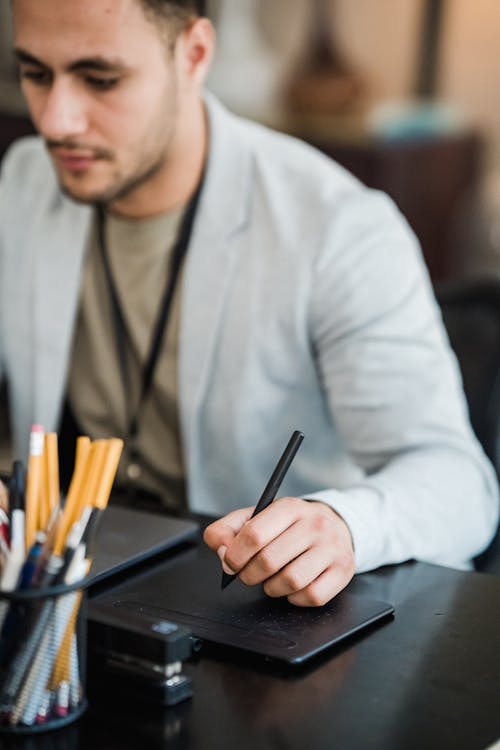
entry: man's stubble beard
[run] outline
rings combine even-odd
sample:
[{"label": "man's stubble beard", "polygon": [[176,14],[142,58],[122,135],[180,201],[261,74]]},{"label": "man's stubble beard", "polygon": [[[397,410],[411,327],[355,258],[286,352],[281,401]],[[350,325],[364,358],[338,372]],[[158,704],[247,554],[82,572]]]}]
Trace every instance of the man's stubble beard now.
[{"label": "man's stubble beard", "polygon": [[168,161],[167,148],[165,148],[164,152],[157,158],[156,162],[153,163],[142,172],[139,172],[117,184],[113,184],[106,190],[83,196],[70,188],[60,178],[59,182],[61,190],[64,194],[75,202],[86,205],[90,205],[97,204],[107,206],[125,198],[153,178],[159,172],[160,172]]}]

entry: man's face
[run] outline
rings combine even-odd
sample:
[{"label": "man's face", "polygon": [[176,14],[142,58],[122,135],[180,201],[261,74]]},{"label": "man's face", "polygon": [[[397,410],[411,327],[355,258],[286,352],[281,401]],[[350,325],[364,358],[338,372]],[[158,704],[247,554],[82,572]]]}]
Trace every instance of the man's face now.
[{"label": "man's face", "polygon": [[178,127],[179,111],[179,80],[174,53],[170,53],[161,32],[145,17],[139,0],[13,0],[13,11],[16,51],[20,62],[22,87],[36,128],[45,139],[63,190],[78,201],[108,203],[130,194],[160,171],[166,169]]}]

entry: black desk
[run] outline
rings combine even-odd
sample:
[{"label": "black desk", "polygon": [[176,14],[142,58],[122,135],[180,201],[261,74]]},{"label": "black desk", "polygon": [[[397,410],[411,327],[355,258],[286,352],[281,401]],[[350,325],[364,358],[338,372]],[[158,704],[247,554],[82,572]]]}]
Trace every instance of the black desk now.
[{"label": "black desk", "polygon": [[396,617],[326,657],[314,669],[295,674],[277,674],[263,664],[213,653],[186,667],[194,680],[195,698],[159,715],[119,708],[109,716],[95,703],[78,725],[62,731],[49,743],[49,737],[15,742],[0,738],[0,750],[70,750],[150,750],[161,749],[254,750],[335,750],[339,749],[422,750],[484,750],[500,737],[500,577],[461,572],[424,564],[409,564],[357,577],[351,585],[354,591],[395,603]]}]

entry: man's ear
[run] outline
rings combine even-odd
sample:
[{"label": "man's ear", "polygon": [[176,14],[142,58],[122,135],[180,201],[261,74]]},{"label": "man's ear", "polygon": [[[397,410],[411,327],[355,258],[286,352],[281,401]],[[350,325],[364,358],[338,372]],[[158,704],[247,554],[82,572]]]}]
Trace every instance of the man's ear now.
[{"label": "man's ear", "polygon": [[181,32],[177,41],[177,53],[182,73],[195,85],[199,87],[203,85],[215,52],[215,30],[209,18],[196,18],[186,29]]}]

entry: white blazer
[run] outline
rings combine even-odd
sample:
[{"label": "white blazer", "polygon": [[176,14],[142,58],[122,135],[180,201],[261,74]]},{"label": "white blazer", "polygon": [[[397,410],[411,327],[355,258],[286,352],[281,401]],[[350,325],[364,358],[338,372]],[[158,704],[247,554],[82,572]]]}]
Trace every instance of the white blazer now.
[{"label": "white blazer", "polygon": [[[255,502],[293,428],[307,435],[282,488],[282,493],[325,499],[345,518],[353,534],[358,571],[413,558],[462,566],[488,543],[495,529],[498,507],[496,478],[470,429],[456,361],[451,353],[416,240],[389,198],[366,188],[339,166],[304,144],[231,115],[209,95],[210,151],[205,182],[186,263],[182,294],[179,364],[180,415],[190,508],[217,515]],[[85,251],[93,211],[62,196],[41,140],[32,137],[16,143],[4,161],[0,185],[0,370],[9,386],[16,455],[26,458],[31,423],[40,422],[48,430],[57,429],[62,406]]]}]

